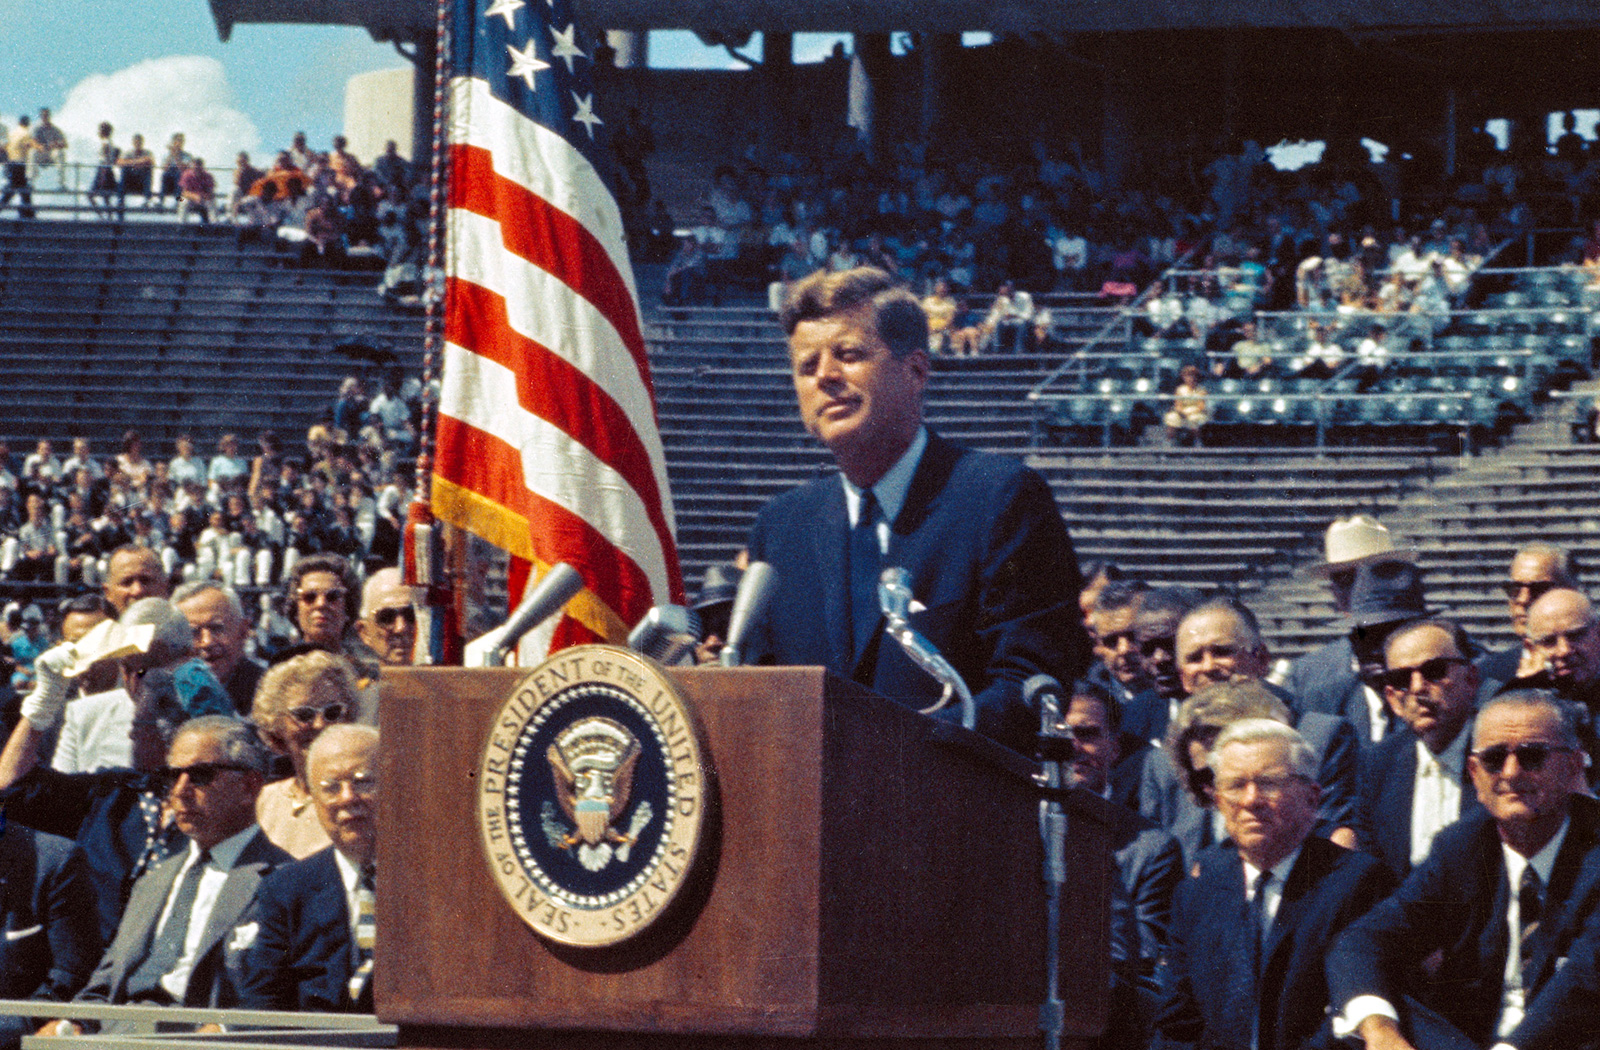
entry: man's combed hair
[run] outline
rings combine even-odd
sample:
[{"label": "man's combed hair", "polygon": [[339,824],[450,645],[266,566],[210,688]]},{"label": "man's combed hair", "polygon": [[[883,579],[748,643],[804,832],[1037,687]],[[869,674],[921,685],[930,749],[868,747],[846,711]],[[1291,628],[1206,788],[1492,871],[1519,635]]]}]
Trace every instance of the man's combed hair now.
[{"label": "man's combed hair", "polygon": [[827,318],[865,306],[870,308],[876,332],[895,358],[904,358],[915,352],[927,352],[929,339],[927,317],[919,302],[908,288],[886,271],[870,267],[859,267],[839,272],[818,271],[794,284],[786,296],[779,316],[784,332],[791,336],[799,322]]},{"label": "man's combed hair", "polygon": [[1473,722],[1472,744],[1476,747],[1480,726],[1491,711],[1503,707],[1517,707],[1548,710],[1557,716],[1560,742],[1564,747],[1581,748],[1583,744],[1581,730],[1585,714],[1573,703],[1562,699],[1549,690],[1529,688],[1506,691],[1487,701],[1479,710]]},{"label": "man's combed hair", "polygon": [[1266,742],[1276,742],[1285,745],[1287,762],[1291,774],[1308,781],[1315,780],[1320,762],[1315,751],[1294,728],[1274,719],[1264,718],[1246,718],[1230,723],[1218,736],[1208,757],[1208,763],[1214,773],[1220,761],[1220,752],[1230,744],[1250,744]]},{"label": "man's combed hair", "polygon": [[268,753],[251,723],[237,717],[225,715],[207,715],[187,721],[178,729],[177,735],[202,734],[210,737],[220,744],[228,762],[258,773],[264,773],[267,767]]}]

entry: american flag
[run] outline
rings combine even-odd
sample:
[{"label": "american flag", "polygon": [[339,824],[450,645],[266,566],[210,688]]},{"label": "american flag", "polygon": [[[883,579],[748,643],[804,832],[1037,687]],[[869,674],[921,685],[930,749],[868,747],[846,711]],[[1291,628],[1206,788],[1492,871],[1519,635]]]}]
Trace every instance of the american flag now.
[{"label": "american flag", "polygon": [[512,605],[531,577],[564,560],[580,571],[587,585],[558,622],[524,644],[519,662],[528,663],[564,646],[597,640],[619,642],[651,605],[683,601],[670,498],[641,323],[619,210],[608,183],[604,125],[594,108],[592,64],[571,18],[570,0],[453,0],[447,134],[449,164],[443,364],[432,500],[436,515],[512,553]]}]

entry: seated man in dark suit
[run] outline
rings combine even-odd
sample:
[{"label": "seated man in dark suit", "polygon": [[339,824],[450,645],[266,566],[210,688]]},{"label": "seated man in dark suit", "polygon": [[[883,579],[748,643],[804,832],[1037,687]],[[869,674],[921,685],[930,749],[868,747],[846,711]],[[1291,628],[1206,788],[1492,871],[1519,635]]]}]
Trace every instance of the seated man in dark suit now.
[{"label": "seated man in dark suit", "polygon": [[[1183,875],[1183,853],[1173,836],[1130,809],[1120,807],[1111,834],[1113,852],[1124,887],[1133,905],[1139,926],[1140,960],[1152,971],[1156,962],[1166,954],[1172,896]],[[1072,783],[1116,802],[1108,775],[1119,758],[1117,703],[1097,685],[1082,680],[1074,686],[1063,720],[1074,740],[1074,755],[1070,768]]]},{"label": "seated man in dark suit", "polygon": [[[1264,680],[1272,660],[1255,617],[1248,607],[1233,599],[1213,599],[1191,610],[1180,622],[1175,641],[1180,679],[1187,694],[1192,696],[1207,685],[1255,681],[1285,704],[1289,722],[1298,729],[1321,759],[1317,779],[1321,789],[1320,832],[1342,846],[1354,846],[1358,779],[1358,747],[1352,727],[1341,717],[1319,712],[1301,714],[1294,696]],[[1146,763],[1145,782],[1169,772],[1154,758]],[[1152,815],[1143,796],[1145,788],[1141,786],[1141,806],[1146,815]]]},{"label": "seated man in dark suit", "polygon": [[[75,644],[61,643],[36,659],[36,682],[23,707],[23,716],[0,754],[0,803],[9,819],[36,829],[75,840],[84,854],[102,941],[109,942],[116,932],[133,885],[152,865],[187,845],[185,838],[162,805],[167,792],[159,774],[178,729],[191,718],[173,664],[189,653],[192,631],[183,615],[159,598],[134,601],[126,617],[141,621],[131,632],[120,622],[103,623]],[[42,762],[41,749],[49,730],[60,723],[71,680],[99,673],[107,665],[123,674],[132,694],[131,725],[124,731],[133,768],[111,768],[89,773],[61,773]],[[108,653],[122,653],[118,658],[96,659]]]},{"label": "seated man in dark suit", "polygon": [[[1284,685],[1307,709],[1343,715],[1354,725],[1364,748],[1384,738],[1390,727],[1381,697],[1364,688],[1351,632],[1307,653],[1292,662]],[[1303,568],[1303,575],[1325,577],[1337,613],[1349,615],[1357,571],[1363,566],[1415,562],[1416,552],[1376,519],[1362,513],[1332,522],[1325,533],[1325,561]],[[1369,647],[1370,651],[1379,652],[1381,641]]]},{"label": "seated man in dark suit", "polygon": [[1123,706],[1148,684],[1146,668],[1139,646],[1135,623],[1149,586],[1141,581],[1126,580],[1109,583],[1098,593],[1087,617],[1088,631],[1095,662],[1086,676],[1089,680],[1109,690],[1113,699]]},{"label": "seated man in dark suit", "polygon": [[1474,722],[1469,768],[1482,808],[1439,833],[1429,854],[1394,894],[1342,935],[1328,959],[1329,986],[1339,1032],[1357,1031],[1372,1050],[1509,1047],[1519,1050],[1575,1050],[1600,1044],[1600,807],[1592,798],[1571,793],[1583,765],[1571,708],[1541,690],[1507,692],[1485,703]]},{"label": "seated man in dark suit", "polygon": [[915,600],[908,622],[946,657],[975,695],[978,730],[1018,750],[1031,750],[1039,719],[1023,700],[1021,684],[1040,671],[1071,682],[1087,665],[1087,646],[1075,603],[1081,586],[1075,553],[1049,487],[1039,475],[1010,459],[960,448],[933,434],[923,425],[923,392],[929,377],[927,320],[917,299],[884,271],[862,268],[805,277],[791,289],[781,314],[802,421],[829,449],[841,471],[778,497],[761,509],[749,539],[750,558],[774,566],[778,589],[745,654],[749,662],[822,665],[885,696],[921,708],[937,700],[942,687],[883,634],[877,584],[883,567],[906,569]]},{"label": "seated man in dark suit", "polygon": [[320,734],[308,754],[308,776],[317,813],[334,845],[276,871],[260,889],[258,927],[245,955],[240,1007],[251,1009],[371,1012],[371,943],[359,946],[361,916],[370,918],[377,796],[375,767],[378,731],[362,725],[335,725]]},{"label": "seated man in dark suit", "polygon": [[1393,885],[1392,877],[1377,860],[1311,835],[1317,812],[1316,755],[1295,730],[1273,720],[1247,719],[1231,724],[1217,739],[1210,757],[1215,797],[1232,843],[1204,851],[1197,876],[1180,887],[1174,918],[1170,992],[1158,1022],[1167,1037],[1217,1050],[1273,1050],[1334,1045],[1326,1014],[1328,1000],[1323,960],[1328,945],[1341,930],[1384,897]]},{"label": "seated man in dark suit", "polygon": [[[0,832],[0,905],[0,920],[6,935],[0,943],[0,998],[52,1000],[67,1000],[81,988],[94,968],[103,946],[95,919],[95,904],[82,853],[70,841],[11,823]],[[17,1048],[23,1035],[32,1034],[37,1022],[25,1017],[0,1017],[0,1047]]]},{"label": "seated man in dark suit", "polygon": [[1576,570],[1570,553],[1552,544],[1537,542],[1523,546],[1513,557],[1504,587],[1508,602],[1508,612],[1513,632],[1519,639],[1517,643],[1503,650],[1485,654],[1479,661],[1480,672],[1493,691],[1500,691],[1499,686],[1532,681],[1544,667],[1544,660],[1536,651],[1528,637],[1527,624],[1529,610],[1533,603],[1553,588],[1577,588]]},{"label": "seated man in dark suit", "polygon": [[[255,805],[266,767],[266,752],[251,724],[230,716],[205,716],[186,722],[173,739],[163,777],[170,786],[167,801],[176,825],[189,840],[186,850],[153,866],[135,885],[117,933],[76,1001],[220,1007],[236,1003],[238,976],[227,964],[225,939],[253,913],[257,888],[268,872],[291,858],[267,840],[255,823]],[[52,1022],[40,1034],[70,1035],[79,1027],[69,1022]]]},{"label": "seated man in dark suit", "polygon": [[[1168,725],[1186,696],[1176,657],[1176,632],[1183,617],[1201,603],[1200,595],[1189,587],[1155,587],[1144,594],[1134,621],[1134,629],[1145,671],[1147,687],[1134,695],[1123,712],[1123,733],[1147,745],[1158,746],[1165,737]],[[1124,750],[1133,742],[1124,740]]]},{"label": "seated man in dark suit", "polygon": [[1389,637],[1386,648],[1385,698],[1410,732],[1397,732],[1363,754],[1358,833],[1361,848],[1379,857],[1401,878],[1424,859],[1438,831],[1479,807],[1467,773],[1468,723],[1474,711],[1480,680],[1478,670],[1467,658],[1463,633],[1455,622],[1436,618],[1407,623]]}]

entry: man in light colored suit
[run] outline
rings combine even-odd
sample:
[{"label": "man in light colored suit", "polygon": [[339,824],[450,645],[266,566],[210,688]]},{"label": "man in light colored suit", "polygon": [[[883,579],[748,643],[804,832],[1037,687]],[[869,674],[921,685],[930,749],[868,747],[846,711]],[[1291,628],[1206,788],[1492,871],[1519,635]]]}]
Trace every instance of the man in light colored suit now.
[{"label": "man in light colored suit", "polygon": [[[153,866],[135,885],[115,937],[77,1001],[220,1007],[236,1003],[237,976],[225,962],[226,941],[250,921],[260,880],[291,857],[266,840],[255,823],[255,800],[263,782],[266,754],[252,725],[228,716],[207,716],[186,722],[174,738],[167,756],[168,801],[177,827],[189,838],[189,848]],[[78,1027],[70,1022],[51,1022],[40,1034],[73,1034]]]}]

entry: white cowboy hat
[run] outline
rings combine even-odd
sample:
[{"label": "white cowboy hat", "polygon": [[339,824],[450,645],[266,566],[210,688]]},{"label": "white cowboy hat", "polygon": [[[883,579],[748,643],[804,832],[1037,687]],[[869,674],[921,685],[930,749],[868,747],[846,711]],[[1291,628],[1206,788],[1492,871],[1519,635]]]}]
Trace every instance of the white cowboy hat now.
[{"label": "white cowboy hat", "polygon": [[1397,536],[1374,518],[1364,514],[1356,514],[1344,519],[1335,519],[1325,532],[1325,560],[1302,568],[1303,575],[1325,577],[1334,571],[1355,568],[1361,565],[1389,561],[1415,562],[1417,553],[1412,547],[1402,545]]}]

